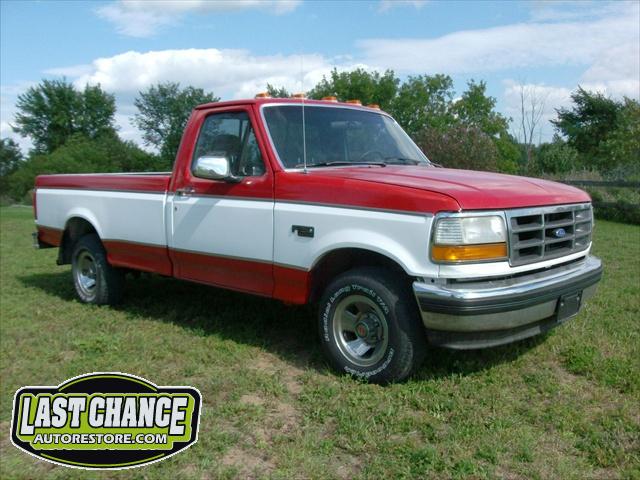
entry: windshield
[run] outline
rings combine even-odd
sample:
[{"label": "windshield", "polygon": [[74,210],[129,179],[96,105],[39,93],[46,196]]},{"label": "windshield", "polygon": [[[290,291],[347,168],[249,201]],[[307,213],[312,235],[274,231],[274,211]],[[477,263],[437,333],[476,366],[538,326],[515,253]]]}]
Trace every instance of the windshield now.
[{"label": "windshield", "polygon": [[[394,120],[383,114],[356,109],[304,105],[306,156],[308,168],[332,165],[371,164],[385,165],[390,164],[429,165],[428,159]],[[285,168],[301,168],[303,163],[302,105],[275,105],[264,107],[263,111],[268,130],[278,155]]]}]

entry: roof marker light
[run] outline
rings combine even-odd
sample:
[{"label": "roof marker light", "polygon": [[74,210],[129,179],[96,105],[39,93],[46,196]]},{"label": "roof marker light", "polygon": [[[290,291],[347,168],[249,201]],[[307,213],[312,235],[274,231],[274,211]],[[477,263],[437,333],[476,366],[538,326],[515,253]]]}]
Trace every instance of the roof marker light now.
[{"label": "roof marker light", "polygon": [[304,93],[296,93],[291,95],[291,98],[301,99],[305,99],[306,98],[306,94]]},{"label": "roof marker light", "polygon": [[370,108],[380,110],[380,106],[377,104],[368,104],[367,107]]},{"label": "roof marker light", "polygon": [[361,101],[357,99],[350,99],[352,100],[348,100],[344,103],[358,105],[362,105]]},{"label": "roof marker light", "polygon": [[271,98],[271,95],[267,92],[261,92],[255,95],[256,100],[257,99],[264,98]]},{"label": "roof marker light", "polygon": [[323,102],[324,101],[327,101],[337,103],[338,101],[336,96],[324,96],[326,97],[322,97]]}]

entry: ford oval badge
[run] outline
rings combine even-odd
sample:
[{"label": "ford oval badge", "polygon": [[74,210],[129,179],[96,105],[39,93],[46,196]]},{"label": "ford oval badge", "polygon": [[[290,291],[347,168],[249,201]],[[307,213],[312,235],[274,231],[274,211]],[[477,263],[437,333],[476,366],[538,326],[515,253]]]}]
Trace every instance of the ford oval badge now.
[{"label": "ford oval badge", "polygon": [[566,236],[566,230],[563,228],[558,228],[553,231],[553,235],[557,238],[562,238]]}]

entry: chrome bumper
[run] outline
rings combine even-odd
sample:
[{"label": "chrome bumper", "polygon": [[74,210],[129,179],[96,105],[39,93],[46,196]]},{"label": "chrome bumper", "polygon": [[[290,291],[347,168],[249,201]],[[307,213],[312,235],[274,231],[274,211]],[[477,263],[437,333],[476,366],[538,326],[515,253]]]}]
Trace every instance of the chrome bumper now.
[{"label": "chrome bumper", "polygon": [[597,257],[589,256],[582,261],[526,275],[503,279],[441,284],[436,283],[414,282],[413,288],[429,339],[432,344],[459,349],[483,348],[508,343],[542,333],[562,323],[578,313],[585,300],[594,294],[602,273],[602,263]]}]

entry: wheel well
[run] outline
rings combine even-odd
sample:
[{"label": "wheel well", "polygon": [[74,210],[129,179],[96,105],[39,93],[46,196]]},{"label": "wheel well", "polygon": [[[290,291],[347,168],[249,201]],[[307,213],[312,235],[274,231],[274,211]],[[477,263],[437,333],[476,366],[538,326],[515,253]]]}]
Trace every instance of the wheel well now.
[{"label": "wheel well", "polygon": [[311,270],[311,284],[309,301],[314,302],[319,299],[327,285],[338,275],[354,268],[367,266],[372,267],[381,267],[387,269],[391,272],[409,281],[411,277],[406,272],[397,262],[382,254],[365,249],[355,248],[345,248],[332,251],[324,255]]},{"label": "wheel well", "polygon": [[66,224],[59,250],[58,260],[57,262],[59,265],[71,263],[71,256],[76,243],[79,239],[85,235],[92,233],[98,233],[90,222],[80,217],[72,217]]}]

